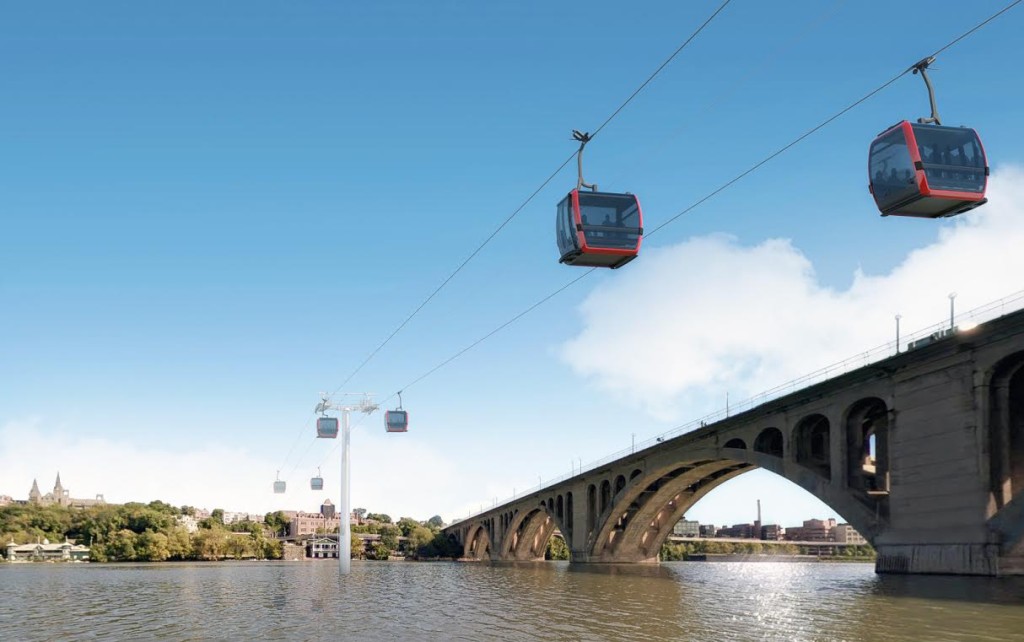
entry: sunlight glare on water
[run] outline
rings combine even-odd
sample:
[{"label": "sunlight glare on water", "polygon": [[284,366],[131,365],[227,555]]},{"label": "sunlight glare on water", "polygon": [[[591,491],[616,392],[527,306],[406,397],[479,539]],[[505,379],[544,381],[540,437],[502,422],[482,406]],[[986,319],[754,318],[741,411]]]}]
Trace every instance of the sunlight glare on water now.
[{"label": "sunlight glare on water", "polygon": [[1024,583],[1018,579],[877,576],[871,565],[812,563],[667,563],[660,566],[570,566],[565,563],[514,564],[354,562],[351,575],[340,579],[335,565],[328,561],[287,562],[57,565],[0,565],[0,640],[142,639],[393,640],[624,640],[965,641],[999,642],[1024,639]]}]

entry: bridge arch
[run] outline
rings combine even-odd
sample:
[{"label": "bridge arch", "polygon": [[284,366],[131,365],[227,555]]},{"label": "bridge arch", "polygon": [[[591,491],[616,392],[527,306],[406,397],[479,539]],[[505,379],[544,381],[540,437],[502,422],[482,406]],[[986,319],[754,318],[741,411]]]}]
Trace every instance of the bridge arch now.
[{"label": "bridge arch", "polygon": [[821,414],[815,413],[802,418],[797,424],[792,433],[792,441],[795,451],[797,463],[813,471],[828,480],[831,475],[831,427],[828,418]]},{"label": "bridge arch", "polygon": [[624,562],[656,562],[662,545],[670,534],[674,525],[692,505],[720,484],[753,468],[750,464],[725,459],[708,462],[701,462],[693,466],[682,466],[660,476],[653,475],[643,478],[649,482],[626,507],[620,500],[605,527],[595,540],[591,556],[605,561]]},{"label": "bridge arch", "polygon": [[711,461],[699,460],[695,462],[679,462],[651,469],[632,478],[623,490],[616,495],[614,504],[610,504],[601,511],[588,532],[586,547],[588,557],[592,558],[604,556],[605,550],[615,539],[617,534],[646,501],[650,494],[671,480]]},{"label": "bridge arch", "polygon": [[744,450],[746,449],[746,444],[743,439],[739,438],[733,438],[726,442],[724,448],[732,448]]},{"label": "bridge arch", "polygon": [[773,456],[780,457],[784,457],[784,437],[782,433],[778,428],[772,427],[768,427],[760,431],[754,441],[754,451]]},{"label": "bridge arch", "polygon": [[546,503],[542,501],[537,507],[531,510],[521,512],[512,520],[502,543],[499,559],[507,560],[528,561],[544,560],[548,542],[556,529],[562,533],[564,538],[568,538],[567,529],[562,526],[564,521],[547,509]]},{"label": "bridge arch", "polygon": [[600,512],[604,513],[610,504],[611,500],[611,485],[610,480],[606,479],[601,482],[600,499]]},{"label": "bridge arch", "polygon": [[1019,352],[1008,356],[996,364],[992,371],[989,382],[989,442],[991,493],[995,510],[1002,508],[1024,490],[1024,352]]},{"label": "bridge arch", "polygon": [[[761,468],[785,478],[816,497],[834,510],[871,542],[885,517],[880,510],[861,501],[843,485],[831,483],[817,472],[773,454],[722,447],[713,451],[714,456],[654,468],[631,483],[601,516],[587,543],[587,560],[592,561],[615,562],[654,562],[676,522],[699,501],[720,485],[756,468]],[[864,403],[859,408],[876,409],[875,403]],[[761,430],[763,435],[772,429],[781,438],[782,432],[775,428]]]},{"label": "bridge arch", "polygon": [[887,496],[889,489],[890,411],[885,401],[876,397],[868,397],[856,401],[845,411],[846,457],[846,485],[863,500],[873,502],[882,500]]},{"label": "bridge arch", "polygon": [[477,522],[471,526],[465,539],[463,551],[463,558],[468,559],[484,560],[491,559],[493,547],[489,530],[485,522]]}]

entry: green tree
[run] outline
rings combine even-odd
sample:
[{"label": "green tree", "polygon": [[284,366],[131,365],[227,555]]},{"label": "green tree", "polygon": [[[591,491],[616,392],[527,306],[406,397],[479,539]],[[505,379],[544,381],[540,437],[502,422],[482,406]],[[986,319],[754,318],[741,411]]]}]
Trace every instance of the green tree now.
[{"label": "green tree", "polygon": [[132,531],[127,529],[123,529],[114,534],[110,541],[106,543],[105,549],[106,555],[111,561],[131,561],[136,559],[136,547],[135,549],[137,535]]},{"label": "green tree", "polygon": [[284,513],[283,511],[277,511],[275,512],[268,512],[265,516],[264,521],[265,523],[275,535],[283,535],[286,531],[290,521]]},{"label": "green tree", "polygon": [[362,521],[367,514],[367,510],[364,508],[356,508],[353,512],[356,516],[358,521]]},{"label": "green tree", "polygon": [[405,549],[406,549],[406,554],[413,557],[427,556],[429,555],[423,555],[424,549],[429,547],[434,537],[434,532],[424,526],[418,526],[408,533]]},{"label": "green tree", "polygon": [[207,560],[219,560],[226,556],[227,552],[227,537],[228,533],[222,529],[202,529],[193,536],[193,555],[196,559]]},{"label": "green tree", "polygon": [[136,552],[136,559],[143,561],[165,561],[170,557],[169,538],[164,534],[151,531],[145,531],[137,536],[135,548]]},{"label": "green tree", "polygon": [[426,525],[430,528],[437,530],[442,528],[446,525],[440,515],[435,515],[426,521]]},{"label": "green tree", "polygon": [[564,540],[560,537],[553,536],[549,538],[545,552],[545,560],[570,560],[570,551]]},{"label": "green tree", "polygon": [[398,528],[400,529],[403,536],[408,537],[411,532],[416,528],[421,527],[420,523],[412,518],[406,517],[401,517],[397,523]]},{"label": "green tree", "polygon": [[362,559],[365,555],[365,549],[363,540],[354,533],[350,533],[350,559]]},{"label": "green tree", "polygon": [[374,521],[385,524],[389,524],[393,522],[390,516],[385,514],[370,513],[366,515],[366,519],[370,521]]},{"label": "green tree", "polygon": [[380,560],[387,560],[390,555],[391,549],[381,542],[378,542],[373,545],[373,550],[371,559]]},{"label": "green tree", "polygon": [[381,538],[380,543],[388,548],[388,550],[393,551],[398,549],[399,539],[398,539],[401,534],[401,530],[397,526],[386,524],[381,526],[380,533]]},{"label": "green tree", "polygon": [[439,532],[434,535],[433,539],[428,546],[420,549],[418,556],[425,558],[457,558],[462,556],[463,552],[462,547],[455,541],[444,534]]}]

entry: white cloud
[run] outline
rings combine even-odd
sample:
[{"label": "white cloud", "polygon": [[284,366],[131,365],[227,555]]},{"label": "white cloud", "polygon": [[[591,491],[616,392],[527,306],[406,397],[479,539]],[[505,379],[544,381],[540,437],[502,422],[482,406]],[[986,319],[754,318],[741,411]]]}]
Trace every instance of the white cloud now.
[{"label": "white cloud", "polygon": [[561,348],[561,356],[579,374],[590,378],[599,386],[668,419],[681,407],[701,413],[722,407],[727,390],[734,399],[746,397],[894,339],[894,312],[902,313],[904,334],[941,321],[948,294],[956,290],[958,312],[977,307],[1024,288],[1024,169],[1006,168],[991,177],[988,204],[945,224],[936,243],[914,250],[889,274],[869,275],[857,271],[849,288],[837,291],[820,283],[809,260],[787,239],[769,239],[755,246],[743,246],[727,235],[696,237],[674,246],[652,249],[620,276],[593,291],[580,307],[584,327]]},{"label": "white cloud", "polygon": [[[77,498],[91,498],[102,492],[108,502],[149,501],[159,499],[177,506],[187,504],[203,508],[262,513],[278,509],[316,511],[325,498],[339,502],[340,455],[335,442],[318,441],[309,449],[302,465],[280,473],[289,482],[286,495],[272,494],[273,471],[280,462],[267,459],[243,446],[206,443],[186,452],[174,452],[101,437],[76,434],[72,426],[47,427],[42,418],[6,422],[0,429],[0,494],[26,499],[33,479],[37,479],[42,493],[51,492],[58,471],[64,486]],[[436,450],[418,440],[387,439],[362,429],[353,434],[352,481],[352,506],[390,514],[394,518],[409,516],[424,520],[438,512],[448,521],[458,512],[466,513],[458,499],[456,471]],[[324,492],[315,492],[309,489],[309,479],[316,470],[316,461],[328,460],[322,471],[325,482]]]}]

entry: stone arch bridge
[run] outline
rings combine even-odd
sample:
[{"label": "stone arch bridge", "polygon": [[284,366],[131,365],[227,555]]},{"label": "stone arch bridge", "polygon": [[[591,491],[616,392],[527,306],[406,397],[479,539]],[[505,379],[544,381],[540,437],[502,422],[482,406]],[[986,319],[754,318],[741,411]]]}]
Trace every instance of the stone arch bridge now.
[{"label": "stone arch bridge", "polygon": [[445,532],[462,546],[465,558],[483,560],[541,560],[555,528],[564,535],[574,563],[653,563],[675,522],[716,486],[758,467],[787,478],[823,501],[861,532],[879,552],[875,570],[885,573],[940,573],[986,575],[1024,574],[1024,312],[1017,312],[769,402],[748,411],[632,453],[449,526]]}]

